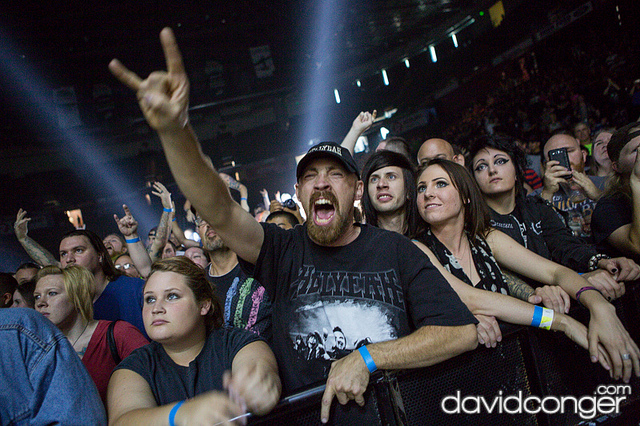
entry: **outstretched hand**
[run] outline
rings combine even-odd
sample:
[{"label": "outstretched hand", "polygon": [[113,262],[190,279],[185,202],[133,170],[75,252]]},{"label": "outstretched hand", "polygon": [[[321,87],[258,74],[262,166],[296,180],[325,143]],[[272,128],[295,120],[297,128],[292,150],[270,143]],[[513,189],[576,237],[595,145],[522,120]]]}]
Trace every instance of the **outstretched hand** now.
[{"label": "outstretched hand", "polygon": [[606,269],[596,269],[595,271],[587,272],[582,275],[592,286],[599,290],[606,299],[610,301],[618,298],[625,294],[625,283],[617,281],[616,276]]},{"label": "outstretched hand", "polygon": [[355,119],[352,124],[352,129],[360,134],[364,133],[368,129],[371,127],[377,115],[377,110],[374,110],[372,113],[368,112],[361,112]]},{"label": "outstretched hand", "polygon": [[171,197],[171,193],[167,189],[162,183],[156,181],[153,184],[153,189],[152,194],[160,198],[162,203],[163,208],[168,209],[174,209]]},{"label": "outstretched hand", "polygon": [[141,109],[149,125],[158,132],[177,130],[185,127],[188,122],[188,111],[189,81],[183,65],[182,56],[177,45],[173,31],[169,28],[164,28],[159,35],[163,49],[167,67],[167,71],[157,71],[152,73],[144,80],[128,69],[117,59],[113,59],[109,64],[109,68],[113,75],[124,84],[136,92],[137,98]]},{"label": "outstretched hand", "polygon": [[16,236],[18,240],[22,240],[26,238],[28,233],[28,222],[32,219],[27,216],[27,212],[21,208],[20,208],[18,212],[16,217],[16,221],[14,224],[14,231]]},{"label": "outstretched hand", "polygon": [[137,235],[137,231],[138,223],[132,215],[127,205],[123,205],[125,215],[121,219],[114,213],[114,219],[122,235],[126,238],[130,238],[135,235]]}]

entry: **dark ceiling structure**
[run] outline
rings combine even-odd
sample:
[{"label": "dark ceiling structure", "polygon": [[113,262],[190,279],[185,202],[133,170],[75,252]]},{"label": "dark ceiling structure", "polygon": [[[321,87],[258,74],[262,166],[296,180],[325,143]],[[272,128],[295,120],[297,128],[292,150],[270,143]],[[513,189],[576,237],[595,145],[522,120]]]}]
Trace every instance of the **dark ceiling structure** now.
[{"label": "dark ceiling structure", "polygon": [[[309,74],[324,66],[336,85],[354,84],[355,80],[375,77],[381,85],[380,70],[424,51],[430,42],[446,37],[447,31],[494,2],[457,0],[329,1],[244,0],[232,2],[197,2],[179,5],[175,2],[142,0],[134,2],[14,2],[4,5],[0,24],[3,58],[31,68],[51,90],[51,102],[76,103],[81,125],[95,132],[104,132],[112,137],[126,135],[140,117],[133,99],[108,73],[106,65],[115,56],[142,75],[164,66],[158,41],[159,30],[166,25],[175,29],[192,81],[192,106],[213,108],[266,97],[299,96]],[[23,92],[11,89],[16,82],[4,81],[0,127],[3,144],[24,147],[52,139],[51,132],[25,131],[33,121],[26,111],[39,107]],[[332,10],[328,20],[319,23],[316,18],[327,3]],[[324,62],[326,54],[320,44],[328,45],[335,60],[330,64]],[[319,25],[326,27],[325,40],[318,40]]]}]

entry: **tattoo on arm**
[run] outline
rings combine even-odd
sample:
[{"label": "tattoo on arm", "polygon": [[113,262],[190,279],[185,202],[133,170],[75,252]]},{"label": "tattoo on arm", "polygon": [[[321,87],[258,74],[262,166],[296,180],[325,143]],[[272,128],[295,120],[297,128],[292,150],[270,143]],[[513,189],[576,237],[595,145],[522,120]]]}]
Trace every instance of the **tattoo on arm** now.
[{"label": "tattoo on arm", "polygon": [[529,297],[534,294],[534,289],[528,284],[520,278],[513,273],[509,271],[503,270],[503,277],[508,286],[509,291],[511,296],[519,299],[524,301],[528,301]]},{"label": "tattoo on arm", "polygon": [[52,254],[47,250],[32,239],[30,237],[26,237],[21,243],[24,249],[35,262],[42,266],[54,265],[58,265],[58,262]]},{"label": "tattoo on arm", "polygon": [[238,190],[239,192],[241,185],[241,184],[230,176],[225,173],[219,173],[220,176],[230,189]]},{"label": "tattoo on arm", "polygon": [[153,243],[149,252],[150,258],[154,261],[160,258],[161,253],[168,240],[169,234],[169,212],[163,212],[156,233],[156,237]]},{"label": "tattoo on arm", "polygon": [[232,178],[230,178],[229,184],[229,188],[240,191],[241,184],[239,182]]}]

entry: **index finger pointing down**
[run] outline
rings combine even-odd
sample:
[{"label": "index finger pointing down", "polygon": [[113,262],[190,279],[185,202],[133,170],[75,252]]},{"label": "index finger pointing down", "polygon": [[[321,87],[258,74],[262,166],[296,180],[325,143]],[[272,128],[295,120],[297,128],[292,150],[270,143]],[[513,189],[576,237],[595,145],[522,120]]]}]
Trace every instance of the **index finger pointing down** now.
[{"label": "index finger pointing down", "polygon": [[321,404],[321,423],[327,423],[329,416],[332,402],[335,395],[334,389],[330,386],[326,386],[323,396]]}]

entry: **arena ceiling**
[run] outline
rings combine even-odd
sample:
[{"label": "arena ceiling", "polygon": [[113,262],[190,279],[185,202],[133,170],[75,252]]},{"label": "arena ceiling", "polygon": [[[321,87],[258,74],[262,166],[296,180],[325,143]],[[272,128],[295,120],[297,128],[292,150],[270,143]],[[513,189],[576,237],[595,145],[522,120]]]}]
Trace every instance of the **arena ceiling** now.
[{"label": "arena ceiling", "polygon": [[[231,2],[183,2],[139,0],[122,2],[68,1],[36,2],[5,2],[0,19],[0,51],[2,62],[15,67],[19,76],[40,81],[19,81],[5,71],[0,78],[0,133],[3,149],[22,149],[37,141],[56,138],[55,134],[35,127],[30,112],[42,108],[22,86],[41,86],[53,90],[43,98],[60,103],[78,102],[82,124],[95,131],[103,127],[116,127],[140,117],[130,99],[120,100],[124,92],[107,72],[107,63],[115,56],[143,75],[163,65],[158,39],[159,30],[166,25],[174,28],[185,57],[194,86],[192,106],[227,103],[261,94],[280,93],[302,88],[309,74],[322,67],[335,79],[351,81],[380,73],[380,67],[426,49],[430,40],[445,37],[448,30],[493,2],[481,0],[340,0],[318,1],[267,0],[239,0]],[[264,53],[264,45],[271,62],[261,76],[257,76],[260,65],[252,62],[252,48]],[[318,45],[329,46],[334,61],[327,63],[324,59],[327,51]]]}]

